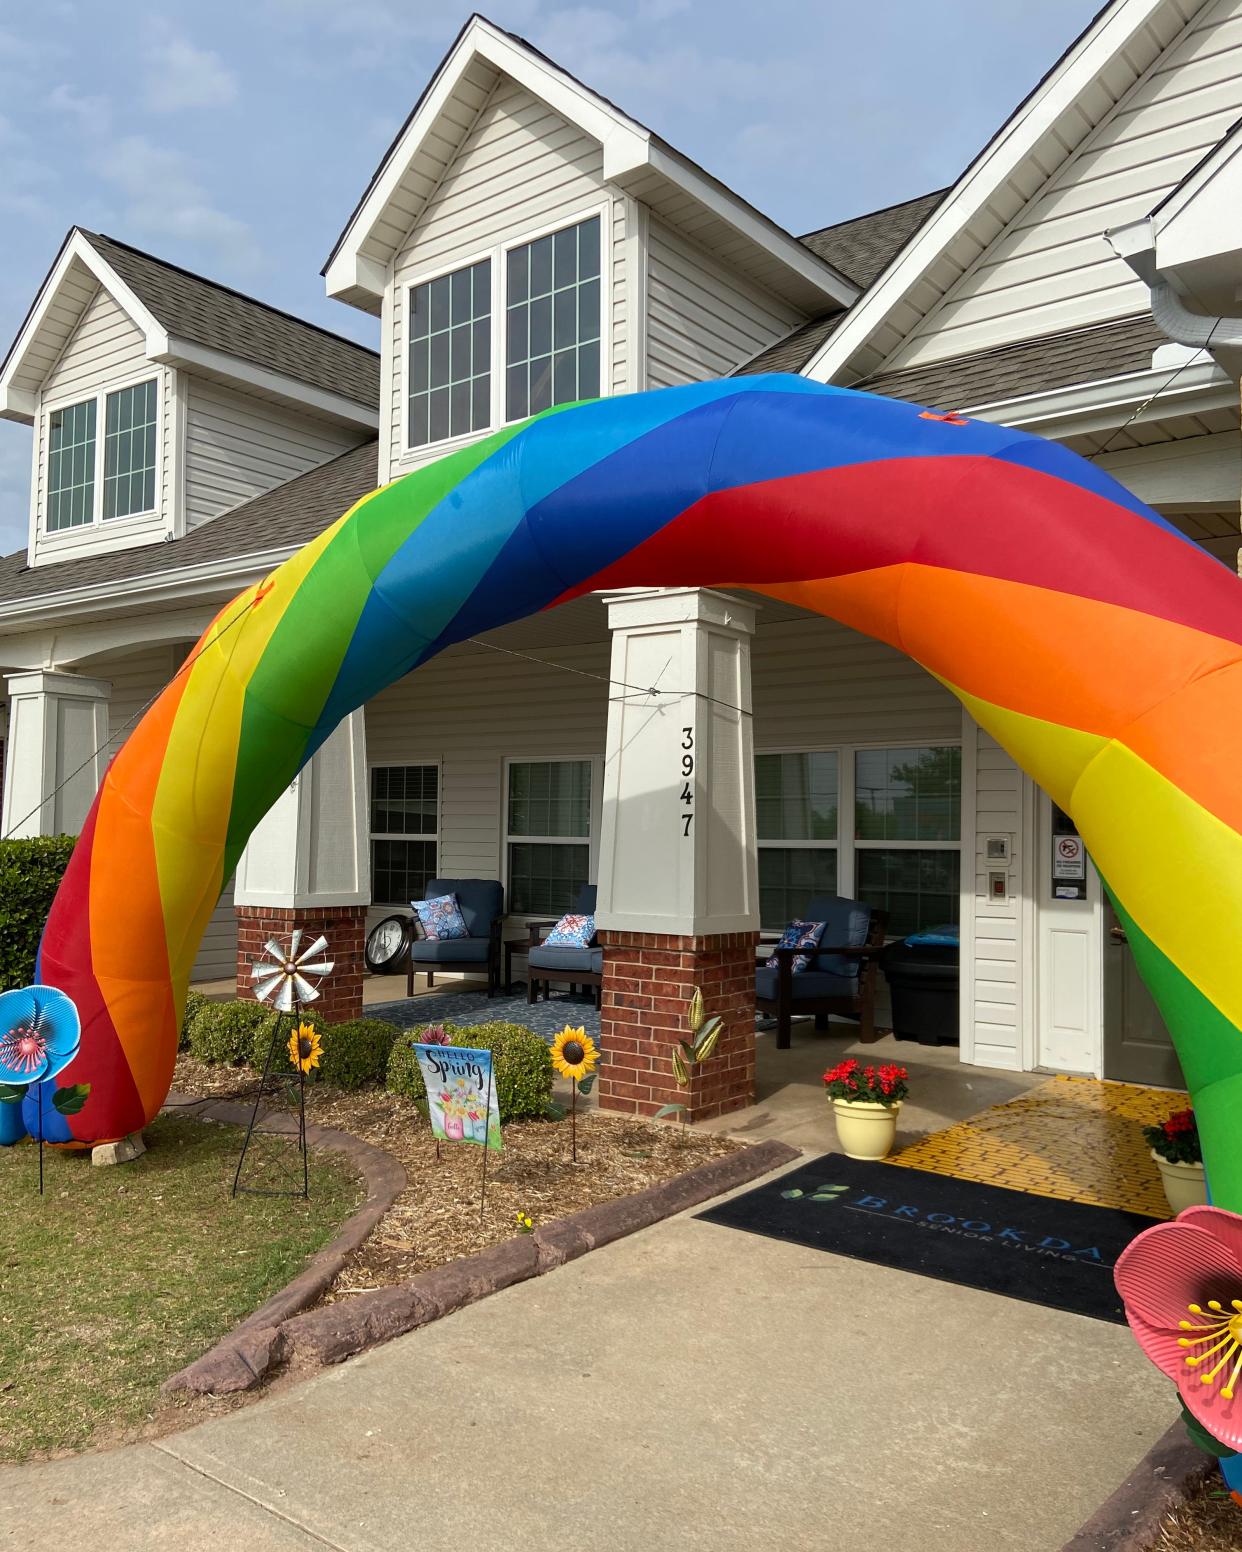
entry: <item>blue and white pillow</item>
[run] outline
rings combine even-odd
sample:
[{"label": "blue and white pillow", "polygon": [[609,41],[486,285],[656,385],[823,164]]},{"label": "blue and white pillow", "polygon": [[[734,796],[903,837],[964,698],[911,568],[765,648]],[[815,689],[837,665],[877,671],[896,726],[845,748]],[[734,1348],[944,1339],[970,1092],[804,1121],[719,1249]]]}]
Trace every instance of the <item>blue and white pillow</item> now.
[{"label": "blue and white pillow", "polygon": [[469,934],[455,893],[411,902],[427,940],[436,941],[466,938]]},{"label": "blue and white pillow", "polygon": [[595,919],[593,914],[568,913],[560,918],[545,940],[545,947],[559,947],[588,948],[595,934]]},{"label": "blue and white pillow", "polygon": [[[777,946],[783,948],[814,948],[820,944],[826,923],[795,920],[785,928]],[[792,974],[805,972],[810,965],[813,956],[809,954],[798,954],[792,960]],[[780,961],[778,955],[772,954],[765,963],[768,968],[779,968]]]}]

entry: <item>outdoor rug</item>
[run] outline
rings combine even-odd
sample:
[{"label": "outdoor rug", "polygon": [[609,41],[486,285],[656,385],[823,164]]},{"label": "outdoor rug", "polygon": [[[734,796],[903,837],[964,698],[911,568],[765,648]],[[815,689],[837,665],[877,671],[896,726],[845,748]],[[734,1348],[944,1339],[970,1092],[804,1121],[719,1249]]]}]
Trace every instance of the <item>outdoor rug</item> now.
[{"label": "outdoor rug", "polygon": [[707,1221],[1100,1319],[1121,1322],[1124,1318],[1111,1271],[1124,1245],[1157,1220],[1141,1214],[1051,1198],[889,1164],[854,1160],[832,1153],[695,1215]]},{"label": "outdoor rug", "polygon": [[479,990],[431,992],[414,997],[366,1005],[364,1016],[387,1020],[404,1029],[440,1022],[466,1027],[494,1021],[517,1023],[533,1030],[550,1042],[568,1024],[582,1028],[598,1042],[600,1030],[600,1017],[592,998],[555,993],[551,999],[528,1004],[524,995],[488,998],[481,986]]}]

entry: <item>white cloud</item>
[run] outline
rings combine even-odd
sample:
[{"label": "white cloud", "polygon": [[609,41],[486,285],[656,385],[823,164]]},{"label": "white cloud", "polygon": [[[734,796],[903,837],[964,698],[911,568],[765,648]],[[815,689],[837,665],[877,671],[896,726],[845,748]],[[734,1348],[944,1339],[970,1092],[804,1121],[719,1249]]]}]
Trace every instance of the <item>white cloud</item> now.
[{"label": "white cloud", "polygon": [[107,133],[111,122],[111,105],[106,97],[78,93],[70,84],[62,83],[54,87],[48,96],[47,105],[58,116],[67,116],[76,120],[84,132],[93,138]]},{"label": "white cloud", "polygon": [[126,231],[133,229],[155,237],[170,236],[223,253],[239,269],[250,269],[259,262],[260,250],[249,225],[215,206],[182,152],[156,144],[141,135],[127,135],[106,147],[95,160],[95,169],[126,199],[123,216]]},{"label": "white cloud", "polygon": [[147,72],[146,103],[153,111],[171,113],[197,108],[218,108],[230,106],[238,96],[237,78],[215,51],[196,47],[185,38],[166,32],[151,42],[146,51]]}]

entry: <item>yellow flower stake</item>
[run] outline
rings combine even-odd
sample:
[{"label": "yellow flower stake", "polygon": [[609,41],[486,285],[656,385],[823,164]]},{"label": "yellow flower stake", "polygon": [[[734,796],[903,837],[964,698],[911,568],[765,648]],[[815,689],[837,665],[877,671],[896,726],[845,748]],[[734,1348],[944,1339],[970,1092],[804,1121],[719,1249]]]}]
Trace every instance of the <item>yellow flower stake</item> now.
[{"label": "yellow flower stake", "polygon": [[585,1094],[589,1091],[595,1080],[594,1069],[601,1053],[591,1037],[586,1035],[584,1027],[575,1028],[567,1025],[554,1040],[551,1050],[552,1065],[561,1076],[571,1081],[571,1159],[576,1163],[576,1100],[580,1083]]},{"label": "yellow flower stake", "polygon": [[322,1044],[314,1025],[303,1022],[290,1035],[287,1046],[290,1062],[304,1074],[320,1065],[319,1060],[322,1050]]}]

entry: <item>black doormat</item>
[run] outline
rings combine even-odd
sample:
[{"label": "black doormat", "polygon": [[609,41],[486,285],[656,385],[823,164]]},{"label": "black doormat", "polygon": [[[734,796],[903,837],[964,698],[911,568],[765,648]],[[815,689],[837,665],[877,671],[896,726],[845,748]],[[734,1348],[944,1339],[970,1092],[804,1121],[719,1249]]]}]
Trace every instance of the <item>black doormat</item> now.
[{"label": "black doormat", "polygon": [[888,1164],[854,1160],[832,1153],[696,1215],[708,1221],[1116,1323],[1125,1319],[1111,1274],[1117,1257],[1136,1234],[1159,1220],[1139,1214],[1055,1199]]}]

